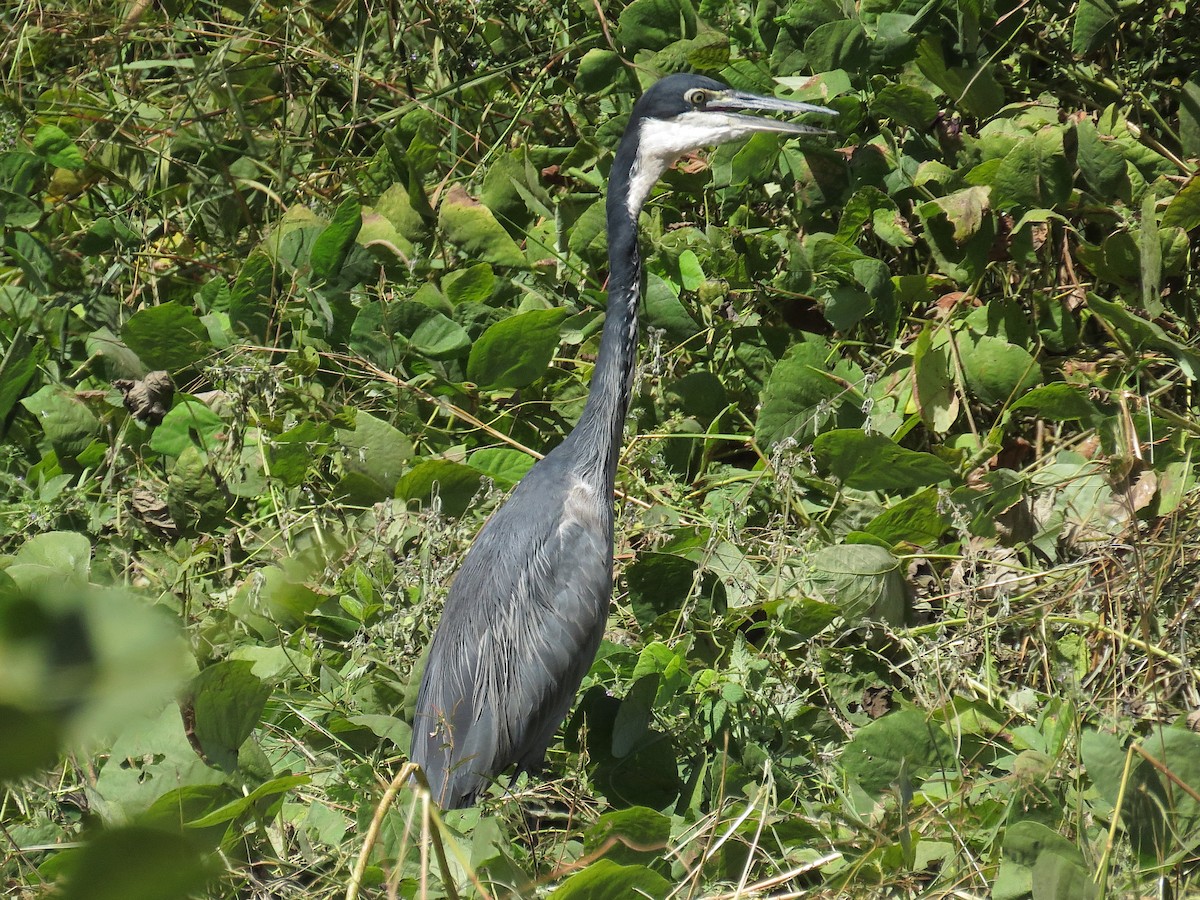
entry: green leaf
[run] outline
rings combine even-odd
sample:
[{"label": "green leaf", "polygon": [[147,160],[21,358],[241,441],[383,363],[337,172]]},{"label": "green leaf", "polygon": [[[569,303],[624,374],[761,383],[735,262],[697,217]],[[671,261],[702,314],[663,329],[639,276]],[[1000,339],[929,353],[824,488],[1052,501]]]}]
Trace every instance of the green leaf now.
[{"label": "green leaf", "polygon": [[1057,421],[1080,421],[1091,423],[1100,418],[1101,412],[1082,389],[1063,383],[1054,383],[1032,389],[1009,406],[1009,410],[1027,409],[1042,417]]},{"label": "green leaf", "polygon": [[696,30],[696,15],[690,0],[634,0],[622,10],[618,20],[617,37],[627,50],[627,58],[632,58],[635,52],[642,49],[662,50],[677,39],[694,37]]},{"label": "green leaf", "polygon": [[481,484],[481,474],[472,467],[448,460],[433,459],[420,462],[401,478],[396,486],[395,497],[428,505],[436,495],[439,500],[443,514],[452,517],[461,516],[469,507]]},{"label": "green leaf", "polygon": [[64,900],[177,900],[195,895],[220,873],[218,867],[201,853],[195,842],[182,834],[137,826],[128,826],[99,830],[81,849],[68,851],[72,855],[66,862],[67,876],[57,896]]},{"label": "green leaf", "polygon": [[63,732],[59,718],[47,710],[30,711],[0,702],[0,784],[17,781],[51,767],[58,759],[63,739]]},{"label": "green leaf", "polygon": [[1032,355],[1022,347],[1010,343],[1001,338],[988,335],[982,335],[972,340],[959,341],[959,352],[968,387],[981,402],[989,405],[1008,402],[1015,399],[1042,381],[1041,369]]},{"label": "green leaf", "polygon": [[623,866],[606,859],[601,859],[568,878],[554,893],[555,900],[628,900],[641,896],[652,898],[667,897],[672,885],[659,874],[642,866]]},{"label": "green leaf", "polygon": [[926,775],[939,770],[953,768],[956,761],[953,745],[948,737],[938,726],[916,710],[899,710],[869,723],[857,731],[843,752],[841,759],[844,770],[869,796],[878,797],[892,785],[901,784],[902,791],[919,784]]},{"label": "green leaf", "polygon": [[377,493],[376,500],[388,499],[394,496],[395,488],[404,470],[406,462],[413,457],[413,447],[411,441],[392,425],[360,409],[356,414],[354,431],[339,429],[337,434],[345,449],[344,466],[348,472],[361,475],[368,479],[373,487],[372,492]]},{"label": "green leaf", "polygon": [[87,536],[74,532],[53,531],[31,537],[20,546],[11,565],[6,570],[8,576],[20,585],[29,587],[34,570],[44,570],[45,574],[60,580],[64,577],[75,582],[82,583],[88,580],[92,548]]},{"label": "green leaf", "polygon": [[461,186],[455,185],[448,190],[439,210],[438,227],[448,239],[470,257],[495,265],[512,266],[524,266],[526,262],[525,255],[497,220],[488,208],[469,196]]},{"label": "green leaf", "polygon": [[535,461],[527,454],[521,451],[505,448],[484,448],[471,454],[467,461],[470,466],[491,479],[499,486],[504,488],[515,486],[532,467]]},{"label": "green leaf", "polygon": [[1112,328],[1126,337],[1135,349],[1148,347],[1165,351],[1175,359],[1188,378],[1195,380],[1200,376],[1200,356],[1170,336],[1156,323],[1142,318],[1119,303],[1106,300],[1093,293],[1088,293],[1088,309]]},{"label": "green leaf", "polygon": [[992,201],[995,206],[1004,209],[1053,209],[1069,200],[1073,181],[1071,167],[1063,150],[1063,133],[1060,127],[1046,127],[1029,138],[1021,141],[1005,155],[992,180]]},{"label": "green leaf", "polygon": [[619,864],[649,863],[654,861],[668,845],[671,832],[671,819],[658,811],[640,806],[635,806],[605,813],[584,832],[584,850],[587,855],[602,851],[606,859]]},{"label": "green leaf", "polygon": [[862,543],[827,546],[816,552],[812,557],[813,579],[823,595],[833,600],[848,625],[853,626],[864,620],[881,621],[896,625],[905,624],[909,609],[909,593],[900,568],[900,560],[883,547]]},{"label": "green leaf", "polygon": [[226,660],[207,667],[196,676],[189,689],[188,706],[194,718],[194,735],[203,750],[207,762],[227,772],[236,772],[239,750],[258,724],[271,692],[271,688],[252,673],[252,662],[241,660]]},{"label": "green leaf", "polygon": [[869,42],[865,32],[857,20],[841,19],[818,26],[809,36],[804,44],[804,52],[813,71],[820,72],[838,69],[857,70],[868,51]]},{"label": "green leaf", "polygon": [[1107,36],[1117,21],[1119,10],[1114,0],[1080,0],[1075,15],[1072,32],[1072,53],[1078,56],[1084,56],[1097,47]]},{"label": "green leaf", "polygon": [[413,349],[428,358],[440,360],[456,357],[471,344],[469,335],[461,325],[440,313],[436,313],[423,321],[413,332],[409,339]]},{"label": "green leaf", "polygon": [[958,397],[954,387],[949,349],[943,344],[935,347],[933,343],[934,327],[927,324],[913,345],[913,399],[923,422],[936,434],[946,434],[957,419],[960,409]]},{"label": "green leaf", "polygon": [[186,534],[193,535],[210,531],[225,523],[230,501],[221,479],[208,463],[208,457],[194,446],[188,445],[180,454],[171,470],[168,480],[167,501],[172,520]]},{"label": "green leaf", "polygon": [[167,370],[173,374],[189,367],[212,352],[213,348],[207,329],[193,310],[174,301],[141,309],[126,321],[121,331],[122,339],[149,370]]},{"label": "green leaf", "polygon": [[340,204],[331,221],[314,240],[309,259],[314,276],[325,281],[332,281],[341,273],[351,249],[362,226],[362,209],[357,200],[350,198]]},{"label": "green leaf", "polygon": [[1088,118],[1076,125],[1077,141],[1076,158],[1082,174],[1089,187],[1099,197],[1118,196],[1127,179],[1125,161],[1115,141],[1103,139],[1096,127]]},{"label": "green leaf", "polygon": [[243,327],[258,340],[266,340],[272,308],[270,300],[275,277],[274,264],[270,256],[260,251],[255,251],[248,257],[239,270],[228,300],[228,311],[232,325]]},{"label": "green leaf", "polygon": [[180,398],[155,429],[149,442],[151,449],[168,456],[177,457],[189,447],[195,447],[207,451],[214,451],[222,444],[229,426],[203,403],[194,399]]},{"label": "green leaf", "polygon": [[364,714],[347,717],[347,721],[353,724],[363,726],[379,737],[388,740],[401,752],[407,753],[411,745],[412,739],[412,727],[406,722],[393,716],[377,714]]},{"label": "green leaf", "polygon": [[1170,201],[1163,215],[1162,226],[1167,227],[1178,227],[1186,231],[1190,231],[1200,226],[1200,176],[1193,175]]},{"label": "green leaf", "polygon": [[856,489],[899,493],[953,479],[956,473],[948,464],[932,454],[905,449],[884,435],[865,433],[858,429],[841,429],[819,435],[812,444],[817,465],[839,479],[844,486]]},{"label": "green leaf", "polygon": [[937,489],[929,488],[899,502],[874,518],[866,527],[866,531],[894,546],[903,543],[926,547],[933,546],[950,525],[948,518],[939,512],[939,497]]},{"label": "green leaf", "polygon": [[308,616],[325,598],[301,581],[276,566],[267,566],[254,572],[253,577],[245,580],[229,607],[229,612],[266,637],[276,638],[281,628],[289,632],[302,626]]},{"label": "green leaf", "polygon": [[20,404],[34,417],[48,440],[62,453],[74,455],[83,451],[100,431],[100,421],[74,393],[51,385],[45,385],[34,394],[21,400]]},{"label": "green leaf", "polygon": [[525,387],[545,373],[560,342],[559,326],[569,313],[563,309],[547,309],[515,314],[490,326],[475,342],[471,349],[467,366],[467,378],[485,390]]},{"label": "green leaf", "polygon": [[938,113],[938,106],[935,100],[926,92],[915,86],[903,83],[888,84],[875,95],[871,103],[871,114],[878,118],[890,118],[898,124],[924,130],[929,127]]},{"label": "green leaf", "polygon": [[43,159],[49,164],[57,167],[75,171],[83,169],[86,164],[82,153],[67,134],[60,128],[54,125],[43,125],[36,134],[33,141],[33,149],[35,154]]},{"label": "green leaf", "polygon": [[1044,852],[1040,854],[1032,872],[1032,889],[1033,900],[1092,900],[1098,896],[1098,889],[1092,878],[1092,874],[1079,851],[1073,847],[1070,853]]},{"label": "green leaf", "polygon": [[691,593],[697,565],[694,561],[672,553],[645,552],[638,554],[635,561],[626,571],[630,606],[638,622],[648,630],[660,616],[678,612]]},{"label": "green leaf", "polygon": [[1200,158],[1200,79],[1194,76],[1182,86],[1179,101],[1179,131],[1184,158]]},{"label": "green leaf", "polygon": [[691,337],[699,331],[697,324],[670,286],[661,276],[651,273],[647,277],[644,301],[646,325],[662,329],[672,340],[681,341]]},{"label": "green leaf", "polygon": [[[755,439],[762,449],[769,453],[776,444],[789,439],[801,442],[809,440],[826,424],[820,411],[831,399],[842,393],[842,386],[831,377],[831,363],[836,358],[826,340],[807,334],[802,341],[792,346],[773,370],[761,400],[761,407],[755,430]],[[832,370],[840,375],[844,373],[845,363],[837,363]]]},{"label": "green leaf", "polygon": [[445,294],[452,304],[471,303],[483,303],[490,299],[495,288],[496,280],[492,267],[486,263],[479,263],[473,266],[448,273],[442,278],[442,287]]}]

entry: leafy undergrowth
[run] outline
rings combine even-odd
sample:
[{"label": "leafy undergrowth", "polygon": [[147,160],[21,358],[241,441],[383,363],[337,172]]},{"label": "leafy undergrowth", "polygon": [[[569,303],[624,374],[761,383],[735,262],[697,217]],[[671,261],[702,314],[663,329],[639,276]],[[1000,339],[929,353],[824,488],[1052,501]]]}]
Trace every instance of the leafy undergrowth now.
[{"label": "leafy undergrowth", "polygon": [[[1200,642],[1195,320],[1200,222],[1200,85],[1193,61],[1198,31],[1184,4],[832,3],[473,3],[114,6],[80,0],[0,12],[0,423],[0,774],[4,888],[13,897],[103,898],[413,896],[709,897],[804,896],[1183,897],[1200,890]],[[498,786],[479,808],[435,818],[402,775],[419,665],[455,567],[483,520],[540,454],[560,441],[582,409],[604,309],[603,191],[613,147],[640,84],[684,68],[837,109],[832,136],[794,142],[763,134],[673,168],[642,216],[647,276],[641,358],[618,481],[618,588],[607,638],[542,776]]]}]

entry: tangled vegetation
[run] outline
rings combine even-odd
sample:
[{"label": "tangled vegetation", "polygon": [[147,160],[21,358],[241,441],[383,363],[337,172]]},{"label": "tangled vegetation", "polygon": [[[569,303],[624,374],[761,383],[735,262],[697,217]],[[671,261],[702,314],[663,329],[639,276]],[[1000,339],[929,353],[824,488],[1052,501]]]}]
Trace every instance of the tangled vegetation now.
[{"label": "tangled vegetation", "polygon": [[[61,0],[0,10],[0,838],[5,892],[19,898],[633,897],[1186,897],[1200,890],[1200,515],[1196,481],[1200,215],[1200,28],[1185,2],[789,1],[421,0],[408,4]],[[487,514],[581,413],[605,307],[604,185],[616,140],[640,87],[681,69],[838,110],[831,136],[796,142],[765,133],[675,166],[641,217],[647,267],[642,352],[618,478],[617,591],[608,633],[543,776],[498,785],[479,808],[438,816],[401,780],[421,660],[456,565]]]}]

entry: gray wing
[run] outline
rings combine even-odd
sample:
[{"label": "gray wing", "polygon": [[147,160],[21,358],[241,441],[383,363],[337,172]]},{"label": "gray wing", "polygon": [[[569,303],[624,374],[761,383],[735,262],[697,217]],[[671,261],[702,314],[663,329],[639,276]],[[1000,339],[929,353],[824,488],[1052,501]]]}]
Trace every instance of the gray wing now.
[{"label": "gray wing", "polygon": [[543,478],[535,466],[504,506],[487,521],[455,578],[434,637],[418,697],[411,759],[421,765],[444,809],[468,805],[494,776],[515,764],[524,769],[537,767],[572,703],[603,635],[612,587],[612,499],[549,467]]}]

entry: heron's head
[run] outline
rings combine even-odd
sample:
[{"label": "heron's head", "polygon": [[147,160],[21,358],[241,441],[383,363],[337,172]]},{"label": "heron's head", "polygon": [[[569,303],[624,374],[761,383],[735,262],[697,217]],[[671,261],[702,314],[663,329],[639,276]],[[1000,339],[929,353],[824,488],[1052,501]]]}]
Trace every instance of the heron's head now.
[{"label": "heron's head", "polygon": [[788,134],[824,134],[821,128],[746,113],[756,112],[837,114],[833,110],[816,105],[741,92],[709,77],[687,74],[677,74],[663,78],[652,85],[635,104],[624,138],[632,156],[630,189],[628,207],[634,216],[663,172],[685,153],[742,138],[757,132],[772,132]]}]

